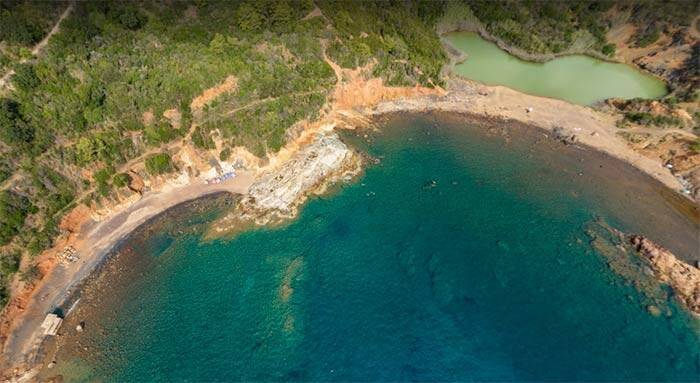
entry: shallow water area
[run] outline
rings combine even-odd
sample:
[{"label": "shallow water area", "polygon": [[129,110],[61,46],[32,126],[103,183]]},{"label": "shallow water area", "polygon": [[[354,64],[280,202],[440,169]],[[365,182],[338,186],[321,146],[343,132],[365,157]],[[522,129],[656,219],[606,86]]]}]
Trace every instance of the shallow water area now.
[{"label": "shallow water area", "polygon": [[664,96],[667,92],[664,82],[629,65],[607,62],[591,57],[580,55],[565,56],[542,63],[529,62],[517,58],[502,50],[495,44],[485,40],[475,32],[458,32],[445,35],[450,44],[467,55],[467,60],[455,66],[455,72],[465,77],[490,85],[502,85],[529,94],[560,99],[578,104],[587,105],[609,98],[629,99],[638,97],[652,99]]},{"label": "shallow water area", "polygon": [[[541,131],[516,124],[474,122],[461,116],[424,115],[387,118],[382,131],[368,137],[349,135],[346,139],[378,160],[358,179],[304,205],[298,218],[280,227],[249,230],[230,240],[203,240],[207,221],[216,214],[200,210],[180,213],[136,234],[93,281],[64,327],[54,368],[46,376],[62,375],[66,381],[233,381],[404,381],[408,380],[619,381],[689,381],[699,376],[699,324],[672,299],[657,302],[609,269],[607,260],[593,247],[585,229],[600,219],[624,231],[644,234],[691,259],[699,257],[693,238],[698,229],[697,217],[679,213],[659,184],[632,168],[589,149],[564,146],[545,137]],[[86,321],[84,333],[73,330],[79,321]],[[660,315],[647,311],[651,304],[659,306]]]}]

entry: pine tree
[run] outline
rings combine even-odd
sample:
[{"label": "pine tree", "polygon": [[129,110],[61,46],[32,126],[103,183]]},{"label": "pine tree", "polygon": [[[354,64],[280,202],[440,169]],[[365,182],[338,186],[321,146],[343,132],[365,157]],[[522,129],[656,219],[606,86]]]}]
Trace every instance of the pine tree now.
[{"label": "pine tree", "polygon": [[272,27],[277,30],[283,30],[287,29],[290,24],[292,20],[292,9],[287,1],[282,0],[275,3],[272,10],[271,19]]},{"label": "pine tree", "polygon": [[259,30],[262,26],[263,20],[262,16],[257,9],[246,3],[244,3],[238,8],[237,17],[238,21],[238,25],[241,30],[245,32],[250,32]]}]

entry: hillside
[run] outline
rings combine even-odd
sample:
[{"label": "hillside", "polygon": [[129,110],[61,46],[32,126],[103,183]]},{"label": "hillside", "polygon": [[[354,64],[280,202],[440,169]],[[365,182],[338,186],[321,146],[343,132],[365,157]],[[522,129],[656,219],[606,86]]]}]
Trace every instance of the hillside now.
[{"label": "hillside", "polygon": [[[359,1],[303,1],[191,2],[150,1],[141,4],[121,2],[1,2],[0,86],[0,301],[4,306],[10,291],[41,276],[33,257],[52,246],[56,238],[74,229],[65,217],[78,206],[87,206],[90,215],[138,197],[161,176],[177,172],[199,173],[197,164],[228,160],[234,152],[265,161],[268,154],[279,151],[293,130],[325,113],[335,90],[337,75],[329,61],[346,68],[363,67],[386,85],[437,87],[445,85],[443,69],[449,60],[436,31],[447,23],[457,30],[464,20],[471,20],[508,45],[533,55],[578,51],[626,60],[624,48],[655,45],[654,32],[639,27],[654,18],[660,39],[687,27],[689,12],[640,12],[649,6],[642,2],[624,9],[605,2],[578,3],[586,6],[544,2],[521,3],[475,1],[466,3],[427,1],[365,2]],[[669,108],[686,110],[691,122],[677,127],[689,132],[698,125],[697,64],[697,38],[690,55],[676,70],[660,73],[676,88],[662,103]],[[619,107],[637,127],[642,119],[631,113],[645,113],[651,102],[641,101]],[[609,33],[624,24],[636,26],[630,38],[614,42]],[[56,30],[45,46],[35,49],[51,30]],[[667,120],[655,119],[649,125],[660,124]],[[7,19],[17,27],[4,28]]]},{"label": "hillside", "polygon": [[[142,179],[178,170],[186,165],[172,160],[179,151],[190,150],[205,158],[227,159],[234,147],[243,146],[259,157],[278,150],[285,141],[285,132],[297,122],[316,119],[337,79],[323,57],[326,45],[330,58],[347,66],[363,65],[376,56],[375,73],[390,84],[432,84],[445,59],[438,38],[418,15],[424,13],[417,7],[389,7],[349,2],[296,2],[252,2],[237,4],[221,2],[179,3],[151,2],[140,5],[119,2],[75,3],[73,12],[60,24],[60,30],[39,55],[23,57],[12,52],[30,49],[39,39],[3,36],[4,70],[15,70],[0,99],[0,184],[3,188],[0,201],[3,286],[23,261],[21,279],[28,282],[37,275],[30,258],[49,247],[58,234],[60,218],[78,204],[85,204],[96,209],[113,204],[141,191]],[[69,3],[54,5],[48,13],[44,2],[15,4],[3,2],[3,17],[23,20],[28,27],[47,32]],[[359,12],[372,16],[355,23],[350,15]]]}]

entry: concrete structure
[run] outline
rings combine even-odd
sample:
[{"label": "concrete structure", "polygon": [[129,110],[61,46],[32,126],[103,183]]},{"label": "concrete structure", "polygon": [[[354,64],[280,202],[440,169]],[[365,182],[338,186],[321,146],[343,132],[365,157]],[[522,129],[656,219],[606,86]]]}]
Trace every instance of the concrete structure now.
[{"label": "concrete structure", "polygon": [[44,336],[49,335],[53,336],[56,335],[59,328],[62,323],[63,319],[57,316],[56,314],[50,313],[45,318],[41,325]]}]

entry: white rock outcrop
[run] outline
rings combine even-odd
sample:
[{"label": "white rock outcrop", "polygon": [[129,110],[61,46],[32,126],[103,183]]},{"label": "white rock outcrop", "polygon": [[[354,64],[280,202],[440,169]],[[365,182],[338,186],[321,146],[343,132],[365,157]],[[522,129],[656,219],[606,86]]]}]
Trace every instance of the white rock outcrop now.
[{"label": "white rock outcrop", "polygon": [[263,175],[250,187],[248,195],[242,202],[244,210],[264,213],[273,212],[280,216],[293,216],[296,212],[296,208],[304,199],[305,195],[327,182],[357,167],[351,165],[359,163],[358,156],[343,143],[335,133],[323,133],[317,135],[313,142],[300,149],[293,157],[275,169]]}]

